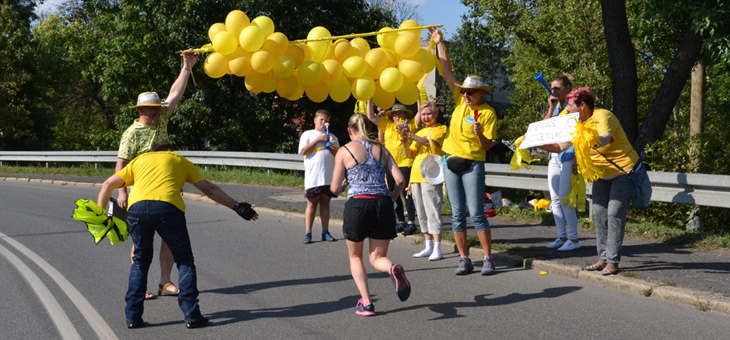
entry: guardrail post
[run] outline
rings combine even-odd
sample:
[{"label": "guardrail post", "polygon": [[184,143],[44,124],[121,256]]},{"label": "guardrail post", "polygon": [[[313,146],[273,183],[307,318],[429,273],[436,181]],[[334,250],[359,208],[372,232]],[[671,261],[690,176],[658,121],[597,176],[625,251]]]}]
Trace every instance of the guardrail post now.
[{"label": "guardrail post", "polygon": [[94,164],[95,170],[98,170],[100,165],[99,166],[99,162],[95,162]]},{"label": "guardrail post", "polygon": [[45,167],[48,168],[49,168],[49,162],[45,162]]}]

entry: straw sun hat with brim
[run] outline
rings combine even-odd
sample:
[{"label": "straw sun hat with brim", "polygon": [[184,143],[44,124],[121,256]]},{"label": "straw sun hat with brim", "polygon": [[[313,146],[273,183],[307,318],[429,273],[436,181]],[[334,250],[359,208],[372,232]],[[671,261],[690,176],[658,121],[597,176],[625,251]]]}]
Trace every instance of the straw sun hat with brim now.
[{"label": "straw sun hat with brim", "polygon": [[137,104],[134,106],[130,106],[130,108],[145,107],[165,107],[169,104],[166,102],[162,102],[156,92],[143,92],[138,95]]},{"label": "straw sun hat with brim", "polygon": [[392,116],[394,112],[404,112],[406,115],[406,119],[410,119],[413,115],[413,111],[407,108],[404,104],[396,103],[390,110],[386,111],[386,115],[387,117],[392,119]]},{"label": "straw sun hat with brim", "polygon": [[488,92],[492,90],[492,87],[485,83],[483,77],[472,75],[468,75],[465,79],[463,83],[454,83],[455,86],[465,89],[480,89]]}]

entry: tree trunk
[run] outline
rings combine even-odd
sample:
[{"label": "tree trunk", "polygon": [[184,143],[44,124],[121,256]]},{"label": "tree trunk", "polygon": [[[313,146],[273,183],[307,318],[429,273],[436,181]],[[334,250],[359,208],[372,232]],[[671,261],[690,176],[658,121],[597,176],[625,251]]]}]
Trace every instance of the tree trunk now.
[{"label": "tree trunk", "polygon": [[703,38],[693,28],[690,24],[680,44],[671,63],[666,72],[662,83],[657,91],[655,98],[645,118],[638,138],[634,144],[635,150],[642,150],[646,144],[659,140],[662,138],[673,107],[676,103],[695,63],[698,59],[702,50]]},{"label": "tree trunk", "polygon": [[628,26],[625,1],[609,0],[601,0],[602,18],[611,70],[613,105],[612,111],[620,121],[629,141],[635,141],[638,134],[637,105],[638,87],[637,70],[634,50]]}]

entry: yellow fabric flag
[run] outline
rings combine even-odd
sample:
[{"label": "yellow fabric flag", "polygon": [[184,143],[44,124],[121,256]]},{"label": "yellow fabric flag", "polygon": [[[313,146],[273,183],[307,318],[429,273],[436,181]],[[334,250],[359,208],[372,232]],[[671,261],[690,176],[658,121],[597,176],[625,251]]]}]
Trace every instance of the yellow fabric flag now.
[{"label": "yellow fabric flag", "polygon": [[418,81],[417,85],[419,89],[420,95],[420,100],[421,104],[425,103],[429,100],[428,97],[426,89],[423,85],[424,80],[425,82],[426,75],[425,75]]},{"label": "yellow fabric flag", "polygon": [[586,183],[582,175],[580,174],[573,174],[571,177],[571,190],[566,199],[560,202],[562,204],[568,204],[570,208],[577,209],[577,211],[584,212],[586,205]]},{"label": "yellow fabric flag", "polygon": [[590,156],[590,150],[601,143],[597,130],[591,126],[586,125],[578,121],[576,127],[572,140],[579,172],[585,180],[592,182],[602,177],[603,177],[603,171],[596,166]]},{"label": "yellow fabric flag", "polygon": [[521,166],[528,170],[532,171],[537,170],[528,165],[534,161],[529,154],[527,150],[519,148],[522,142],[523,138],[521,135],[515,142],[516,149],[514,153],[510,162],[510,167],[511,171],[515,171],[519,170],[520,166]]},{"label": "yellow fabric flag", "polygon": [[[429,45],[429,51],[432,52],[435,56],[436,52],[436,44],[432,41],[434,40],[430,40]],[[437,60],[436,64],[437,68],[438,71],[441,76],[444,76],[440,60]],[[450,59],[450,58],[447,51],[446,56],[445,56],[451,65],[452,70],[454,69],[453,64]]]}]

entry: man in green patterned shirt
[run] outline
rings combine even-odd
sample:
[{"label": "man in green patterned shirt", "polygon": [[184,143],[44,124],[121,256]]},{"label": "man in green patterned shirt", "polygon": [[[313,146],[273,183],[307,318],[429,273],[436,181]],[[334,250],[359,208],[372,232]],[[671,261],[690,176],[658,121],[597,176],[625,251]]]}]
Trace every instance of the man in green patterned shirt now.
[{"label": "man in green patterned shirt", "polygon": [[[127,128],[121,139],[118,154],[118,158],[115,169],[116,173],[120,171],[132,160],[141,154],[147,152],[154,143],[163,140],[169,140],[167,132],[167,126],[174,109],[181,99],[185,91],[190,73],[200,54],[191,50],[183,52],[183,66],[177,78],[171,87],[166,101],[162,102],[156,92],[146,92],[139,94],[136,107],[140,118]],[[161,270],[161,279],[159,285],[158,295],[179,295],[179,289],[169,280],[174,262],[174,258],[166,243],[162,240],[159,258]],[[118,203],[122,208],[127,209],[127,203],[128,193],[126,188],[119,188]],[[155,297],[149,290],[144,298],[151,299]]]}]

